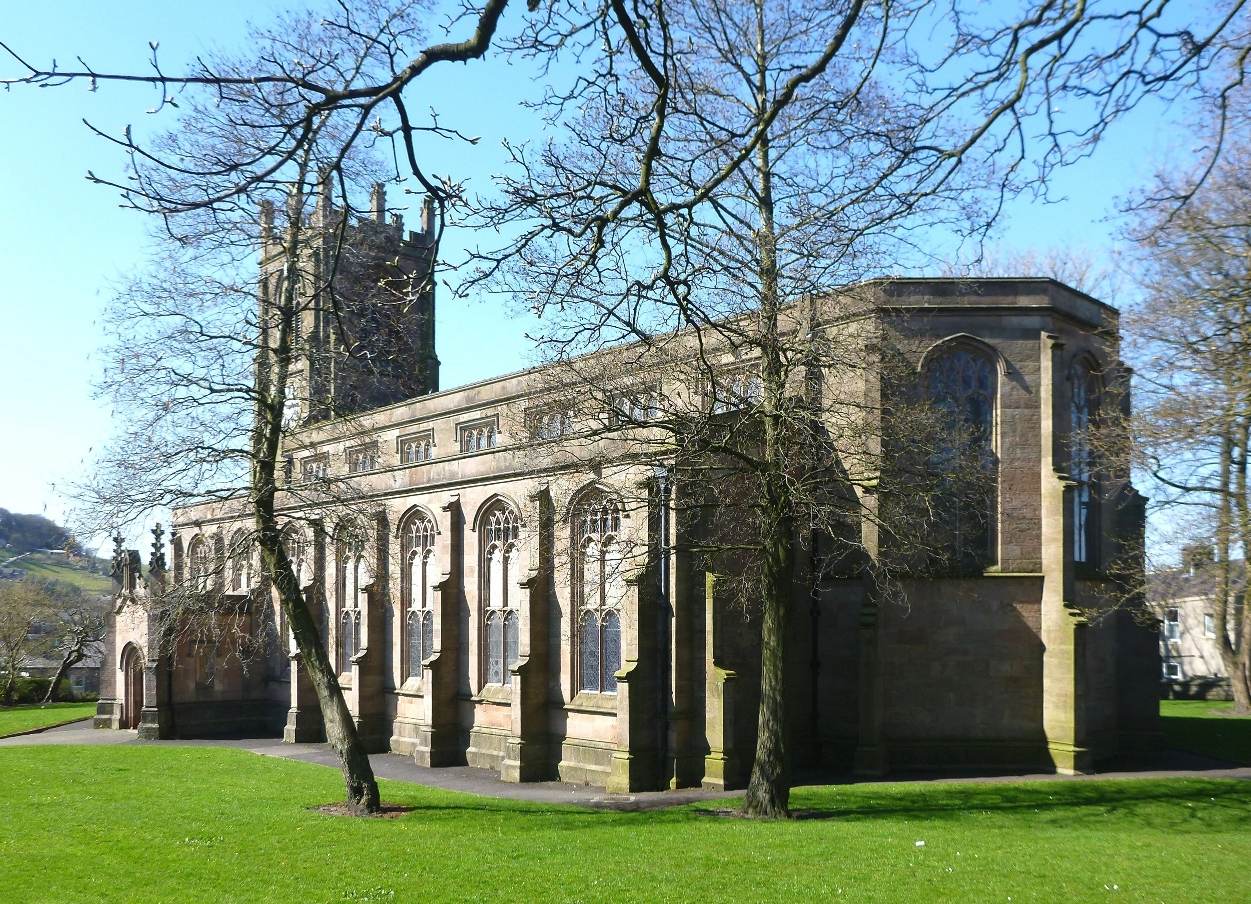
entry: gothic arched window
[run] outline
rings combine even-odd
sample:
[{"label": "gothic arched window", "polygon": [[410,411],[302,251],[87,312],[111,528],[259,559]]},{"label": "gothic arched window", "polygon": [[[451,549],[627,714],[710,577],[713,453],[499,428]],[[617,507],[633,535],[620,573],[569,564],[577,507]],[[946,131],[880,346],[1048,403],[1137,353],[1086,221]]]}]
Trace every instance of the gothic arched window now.
[{"label": "gothic arched window", "polygon": [[505,684],[510,680],[509,671],[518,659],[519,615],[515,596],[518,578],[518,556],[519,518],[512,508],[501,502],[496,504],[482,519],[481,539],[483,634],[485,652],[484,665],[485,684]]},{"label": "gothic arched window", "polygon": [[997,496],[997,460],[995,452],[995,419],[997,392],[997,367],[987,350],[961,341],[941,350],[927,363],[925,388],[928,398],[937,411],[940,432],[931,464],[941,473],[941,488],[934,504],[936,535],[932,538],[936,551],[959,571],[979,571],[991,563]]},{"label": "gothic arched window", "polygon": [[192,590],[199,593],[204,593],[208,591],[211,585],[212,565],[212,557],[210,545],[203,536],[198,536],[191,541],[188,557],[189,563],[189,582]]},{"label": "gothic arched window", "polygon": [[403,598],[405,606],[404,633],[404,678],[421,678],[423,662],[433,654],[434,602],[434,590],[439,578],[435,549],[435,526],[426,515],[418,514],[411,519],[403,533],[403,553],[405,565],[403,573]]},{"label": "gothic arched window", "polygon": [[433,435],[428,432],[420,435],[402,438],[400,444],[401,462],[407,464],[413,464],[428,461],[433,458]]},{"label": "gothic arched window", "polygon": [[346,523],[340,526],[336,547],[336,602],[339,613],[338,630],[339,669],[341,673],[348,673],[352,667],[352,659],[361,649],[363,613],[366,607],[366,588],[371,581],[364,553],[364,533],[360,527],[352,523]]},{"label": "gothic arched window", "polygon": [[231,537],[229,550],[230,560],[230,589],[234,592],[244,592],[250,589],[252,582],[252,562],[251,549],[246,532],[239,528]]},{"label": "gothic arched window", "polygon": [[621,664],[621,605],[625,591],[623,546],[620,539],[621,525],[620,507],[616,500],[597,494],[574,510],[574,538],[576,550],[574,594],[577,612],[576,649],[578,690],[613,694],[617,688],[616,674]]},{"label": "gothic arched window", "polygon": [[1098,520],[1095,508],[1097,489],[1091,438],[1091,431],[1098,408],[1100,391],[1097,377],[1087,362],[1082,360],[1074,363],[1070,371],[1070,477],[1075,484],[1072,496],[1073,548],[1073,562],[1094,564],[1098,534]]}]

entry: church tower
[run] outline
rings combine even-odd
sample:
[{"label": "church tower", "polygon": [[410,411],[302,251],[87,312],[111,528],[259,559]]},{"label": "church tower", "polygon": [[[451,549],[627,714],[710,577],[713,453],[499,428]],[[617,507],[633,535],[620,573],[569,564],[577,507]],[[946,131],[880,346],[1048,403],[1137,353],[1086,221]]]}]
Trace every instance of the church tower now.
[{"label": "church tower", "polygon": [[[405,231],[401,215],[387,216],[384,185],[373,186],[368,216],[356,216],[332,206],[329,186],[322,182],[311,215],[302,214],[303,201],[294,195],[289,204],[289,217],[299,216],[295,340],[288,381],[288,421],[302,425],[359,413],[439,390],[439,363],[435,348],[435,297],[434,278],[435,228],[432,198],[424,198],[420,231]],[[274,229],[272,204],[264,203],[261,215],[262,242],[260,296],[262,311],[271,309],[270,301],[280,299],[286,264],[287,234]],[[262,337],[272,337],[271,318],[262,315]]]}]

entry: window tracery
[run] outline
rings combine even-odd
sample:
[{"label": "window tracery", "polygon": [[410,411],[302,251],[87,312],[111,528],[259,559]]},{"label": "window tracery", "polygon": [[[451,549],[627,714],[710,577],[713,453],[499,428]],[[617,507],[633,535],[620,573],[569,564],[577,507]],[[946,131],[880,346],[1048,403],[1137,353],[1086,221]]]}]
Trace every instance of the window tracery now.
[{"label": "window tracery", "polygon": [[412,436],[404,437],[399,441],[401,462],[405,464],[414,464],[432,460],[434,446],[432,433],[428,432]]},{"label": "window tracery", "polygon": [[203,536],[198,536],[192,541],[188,556],[189,564],[189,581],[191,589],[198,593],[206,593],[211,588],[213,567],[210,545]]},{"label": "window tracery", "polygon": [[575,571],[575,597],[577,605],[577,635],[575,640],[576,670],[579,691],[615,694],[617,687],[616,673],[621,666],[621,606],[625,591],[623,546],[620,539],[621,515],[619,503],[613,498],[597,494],[575,510],[575,539],[578,552]]},{"label": "window tracery", "polygon": [[234,532],[230,542],[230,589],[237,593],[246,591],[251,588],[253,580],[252,575],[252,555],[246,532],[241,529]]},{"label": "window tracery", "polygon": [[470,452],[487,450],[496,448],[498,441],[498,429],[496,419],[492,418],[487,420],[459,426],[459,444],[461,452]]},{"label": "window tracery", "polygon": [[1076,361],[1070,371],[1070,478],[1075,484],[1071,499],[1073,530],[1073,562],[1094,564],[1098,519],[1095,514],[1096,484],[1091,432],[1099,401],[1099,388],[1096,376],[1087,361]]},{"label": "window tracery", "polygon": [[363,613],[366,607],[366,588],[370,580],[364,553],[364,533],[357,525],[347,524],[340,526],[339,536],[336,545],[336,593],[339,612],[338,627],[339,672],[346,673],[351,671],[353,657],[361,651]]},{"label": "window tracery", "polygon": [[484,516],[482,534],[483,612],[484,666],[485,684],[506,684],[510,680],[509,673],[519,656],[519,615],[515,595],[518,578],[518,557],[519,519],[516,512],[503,502],[499,502]]},{"label": "window tracery", "polygon": [[417,514],[409,523],[404,533],[403,552],[405,562],[403,596],[405,604],[404,637],[403,645],[404,651],[404,678],[421,678],[423,662],[433,654],[434,603],[434,589],[439,579],[435,549],[435,526],[425,515]]},{"label": "window tracery", "polygon": [[997,494],[997,459],[995,453],[995,416],[997,393],[997,368],[989,353],[969,343],[952,343],[929,360],[924,384],[930,401],[938,411],[941,434],[931,463],[942,475],[945,482],[936,503],[937,548],[959,570],[979,570],[990,564]]}]

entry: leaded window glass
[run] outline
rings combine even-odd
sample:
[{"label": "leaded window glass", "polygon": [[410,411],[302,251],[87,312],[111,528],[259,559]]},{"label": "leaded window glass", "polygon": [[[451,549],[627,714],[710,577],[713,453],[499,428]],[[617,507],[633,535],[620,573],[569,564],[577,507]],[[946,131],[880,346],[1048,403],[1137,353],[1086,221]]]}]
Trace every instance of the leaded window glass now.
[{"label": "leaded window glass", "polygon": [[994,361],[981,350],[957,344],[942,351],[928,363],[926,382],[927,395],[939,414],[941,433],[931,464],[942,473],[943,490],[936,501],[934,548],[939,555],[950,558],[957,571],[978,571],[990,563],[997,493],[997,463],[994,446],[997,376]]},{"label": "leaded window glass", "polygon": [[212,569],[212,559],[209,545],[203,537],[198,537],[193,540],[189,554],[190,570],[190,583],[193,590],[202,593],[207,592],[210,586]]},{"label": "leaded window glass", "polygon": [[238,530],[232,536],[230,543],[230,586],[232,591],[237,592],[245,591],[251,587],[251,553],[246,534],[243,530]]},{"label": "leaded window glass", "polygon": [[620,610],[625,591],[623,546],[620,539],[621,511],[616,499],[597,494],[575,510],[575,537],[580,553],[576,560],[575,577],[575,592],[578,608],[576,643],[578,690],[601,693],[613,693],[616,689],[615,674],[621,663]]},{"label": "leaded window glass", "polygon": [[422,514],[411,519],[404,532],[403,552],[407,566],[404,572],[403,596],[407,610],[405,620],[405,677],[420,678],[424,661],[433,655],[434,591],[439,578],[435,548],[435,530],[433,522]]},{"label": "leaded window glass", "polygon": [[1073,561],[1079,563],[1093,563],[1097,533],[1097,519],[1094,515],[1096,488],[1091,437],[1092,422],[1098,405],[1098,388],[1094,374],[1084,362],[1076,362],[1070,373],[1070,477],[1075,484],[1071,498],[1073,530]]},{"label": "leaded window glass", "polygon": [[503,658],[503,613],[494,610],[487,616],[487,684],[502,684],[504,679]]},{"label": "leaded window glass", "polygon": [[402,463],[411,464],[429,461],[433,458],[433,437],[431,433],[403,438],[400,442],[400,455]]},{"label": "leaded window glass", "polygon": [[340,528],[336,546],[336,603],[340,613],[338,626],[339,672],[346,673],[352,669],[352,658],[362,650],[362,628],[367,592],[366,587],[369,581],[368,568],[364,554],[364,534],[359,525],[344,523]]},{"label": "leaded window glass", "polygon": [[515,665],[518,655],[518,613],[514,596],[518,580],[518,553],[519,521],[515,510],[499,502],[483,519],[481,556],[483,580],[481,595],[485,641],[484,673],[486,684],[503,684],[510,680],[509,670]]},{"label": "leaded window glass", "polygon": [[496,448],[498,439],[498,430],[494,421],[460,426],[460,448],[462,452],[470,452],[486,450]]}]

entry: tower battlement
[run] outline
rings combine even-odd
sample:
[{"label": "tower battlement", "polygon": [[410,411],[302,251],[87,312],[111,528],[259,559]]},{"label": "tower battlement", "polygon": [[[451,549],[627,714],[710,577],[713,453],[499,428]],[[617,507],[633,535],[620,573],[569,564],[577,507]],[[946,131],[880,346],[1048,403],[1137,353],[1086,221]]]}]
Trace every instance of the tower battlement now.
[{"label": "tower battlement", "polygon": [[[311,212],[304,213],[305,199],[294,194],[288,202],[287,224],[297,223],[295,352],[291,362],[288,393],[297,422],[309,423],[352,414],[437,391],[439,363],[435,349],[435,266],[436,227],[432,198],[423,199],[420,231],[406,231],[402,215],[387,210],[385,188],[380,182],[373,189],[365,215],[333,206],[328,184],[320,184]],[[287,255],[291,232],[276,228],[273,204],[263,201],[260,213],[260,303],[264,309],[283,297],[283,281],[289,274]],[[263,330],[272,317],[262,317]]]}]

